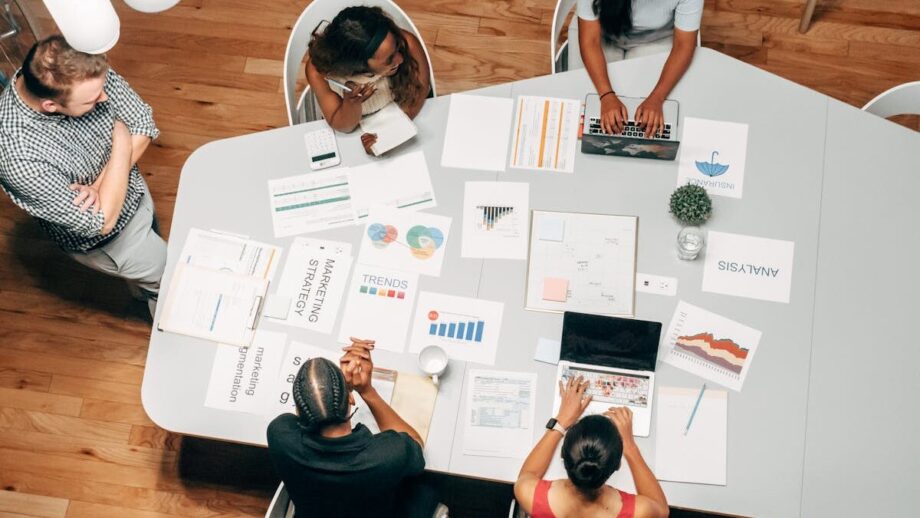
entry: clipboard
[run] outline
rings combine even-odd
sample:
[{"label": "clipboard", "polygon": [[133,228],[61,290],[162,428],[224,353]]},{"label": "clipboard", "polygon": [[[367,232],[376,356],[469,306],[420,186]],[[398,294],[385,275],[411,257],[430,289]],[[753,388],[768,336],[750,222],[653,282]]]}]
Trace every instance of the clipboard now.
[{"label": "clipboard", "polygon": [[[569,311],[631,318],[635,316],[635,292],[638,232],[638,216],[532,210],[528,248],[527,273],[523,306],[528,310],[560,313]],[[558,296],[561,281],[567,281],[564,301]],[[602,236],[604,242],[588,241],[587,235],[592,233]],[[585,279],[595,276],[588,289]],[[608,275],[607,267],[617,269]]]},{"label": "clipboard", "polygon": [[230,345],[247,346],[251,344],[269,284],[268,279],[215,270],[180,262],[175,268],[157,326],[159,330],[176,333]]}]

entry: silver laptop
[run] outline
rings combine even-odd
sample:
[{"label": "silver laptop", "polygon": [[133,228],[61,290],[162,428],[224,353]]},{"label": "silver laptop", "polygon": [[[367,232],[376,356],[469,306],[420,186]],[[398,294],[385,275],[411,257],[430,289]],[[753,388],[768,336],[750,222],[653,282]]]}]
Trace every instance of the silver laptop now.
[{"label": "silver laptop", "polygon": [[[600,101],[598,94],[587,94],[585,102],[584,124],[582,139],[582,153],[656,159],[661,160],[672,160],[676,158],[680,142],[677,139],[678,131],[679,105],[677,101],[667,99],[663,104],[664,128],[651,138],[646,138],[643,129],[633,120],[627,121],[623,132],[615,135],[603,132],[600,122],[601,118]],[[646,99],[641,97],[619,97],[627,109],[629,116],[633,117],[638,107]]]},{"label": "silver laptop", "polygon": [[[600,414],[612,407],[628,406],[633,412],[633,433],[637,436],[648,437],[650,430],[656,364],[662,324],[655,322],[570,312],[565,312],[564,316],[560,355],[556,379],[564,382],[571,378],[580,376],[590,383],[587,392],[593,396],[585,414]],[[556,389],[553,410],[555,415],[562,401]]]}]

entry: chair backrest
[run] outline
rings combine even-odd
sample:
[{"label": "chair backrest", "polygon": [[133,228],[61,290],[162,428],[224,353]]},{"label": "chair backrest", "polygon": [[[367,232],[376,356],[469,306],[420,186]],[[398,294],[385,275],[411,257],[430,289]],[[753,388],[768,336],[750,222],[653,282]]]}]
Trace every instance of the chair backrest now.
[{"label": "chair backrest", "polygon": [[266,510],[265,518],[286,518],[288,515],[289,507],[293,508],[290,497],[282,481],[277,489],[267,511]]},{"label": "chair backrest", "polygon": [[569,14],[573,9],[577,0],[558,0],[554,13],[550,43],[550,57],[553,74],[563,71],[567,68],[567,62],[563,52],[566,48],[568,42],[563,43],[561,47],[558,46],[561,31]]},{"label": "chair backrest", "polygon": [[908,114],[920,114],[920,81],[915,81],[896,86],[880,94],[863,106],[863,110],[881,117],[886,118],[897,115]]},{"label": "chair backrest", "polygon": [[302,64],[313,31],[323,20],[330,21],[345,7],[352,5],[376,6],[381,8],[402,28],[411,32],[419,39],[429,66],[431,90],[436,95],[434,72],[429,53],[421,34],[406,13],[391,0],[356,0],[352,3],[347,3],[340,0],[313,0],[304,10],[293,27],[285,53],[283,76],[284,92],[289,121],[291,125],[319,119],[322,115],[314,104],[309,85],[299,97],[297,91],[297,80],[304,74]]}]

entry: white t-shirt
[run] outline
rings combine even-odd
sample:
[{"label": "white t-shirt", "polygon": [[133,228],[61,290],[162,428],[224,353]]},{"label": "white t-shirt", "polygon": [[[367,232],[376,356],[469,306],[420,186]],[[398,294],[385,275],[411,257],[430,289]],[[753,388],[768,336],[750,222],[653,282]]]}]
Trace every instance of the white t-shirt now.
[{"label": "white t-shirt", "polygon": [[[614,40],[619,43],[633,45],[655,41],[670,36],[675,28],[685,31],[695,31],[700,29],[704,0],[632,0],[632,29],[623,36]],[[577,0],[576,13],[578,17],[588,21],[598,20],[593,8],[593,0]]]}]

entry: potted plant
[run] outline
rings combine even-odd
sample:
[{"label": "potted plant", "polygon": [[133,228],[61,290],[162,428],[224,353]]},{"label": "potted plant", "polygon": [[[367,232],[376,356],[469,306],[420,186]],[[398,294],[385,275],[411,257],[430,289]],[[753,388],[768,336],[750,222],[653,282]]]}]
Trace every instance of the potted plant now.
[{"label": "potted plant", "polygon": [[706,222],[712,214],[712,201],[705,189],[701,186],[688,184],[679,187],[671,194],[669,206],[670,212],[683,226],[678,236],[678,255],[681,259],[688,260],[695,259],[704,246],[704,235],[699,226]]}]

